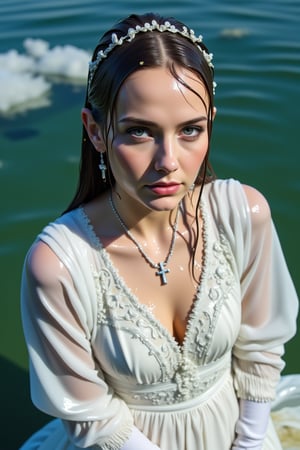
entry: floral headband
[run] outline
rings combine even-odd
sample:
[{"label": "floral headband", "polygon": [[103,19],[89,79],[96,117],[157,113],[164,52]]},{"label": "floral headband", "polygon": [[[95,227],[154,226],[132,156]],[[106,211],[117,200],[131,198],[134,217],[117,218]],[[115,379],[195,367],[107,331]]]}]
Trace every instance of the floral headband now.
[{"label": "floral headband", "polygon": [[[131,42],[138,33],[151,31],[168,32],[179,34],[188,39],[195,44],[204,57],[209,67],[214,68],[213,61],[213,53],[208,53],[197,44],[202,42],[203,38],[200,34],[198,38],[193,31],[184,26],[181,30],[175,27],[175,25],[171,25],[169,21],[165,21],[164,24],[158,24],[157,20],[152,20],[151,24],[147,22],[142,26],[138,25],[134,28],[129,28],[127,34],[119,38],[114,32],[111,37],[111,42],[106,49],[98,51],[95,61],[90,61],[89,66],[88,89],[89,90],[96,71],[101,61],[106,58],[108,55],[115,47],[120,46],[125,42]],[[215,91],[216,84],[214,81],[213,86],[213,90]]]}]

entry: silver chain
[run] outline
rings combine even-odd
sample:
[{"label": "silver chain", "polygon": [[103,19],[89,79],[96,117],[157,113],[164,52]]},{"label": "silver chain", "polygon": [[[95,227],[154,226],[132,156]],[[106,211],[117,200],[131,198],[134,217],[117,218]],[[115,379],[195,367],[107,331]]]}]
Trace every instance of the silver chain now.
[{"label": "silver chain", "polygon": [[112,210],[126,234],[132,241],[136,246],[138,250],[151,267],[157,269],[156,275],[160,275],[162,284],[167,284],[166,275],[171,270],[165,267],[168,263],[170,259],[173,254],[175,243],[176,234],[178,227],[178,221],[179,217],[180,205],[178,206],[175,221],[173,227],[172,225],[173,231],[172,238],[170,244],[169,250],[164,262],[160,262],[156,263],[147,255],[142,247],[127,227],[124,222],[116,208],[112,197],[112,193],[111,191],[109,199]]}]

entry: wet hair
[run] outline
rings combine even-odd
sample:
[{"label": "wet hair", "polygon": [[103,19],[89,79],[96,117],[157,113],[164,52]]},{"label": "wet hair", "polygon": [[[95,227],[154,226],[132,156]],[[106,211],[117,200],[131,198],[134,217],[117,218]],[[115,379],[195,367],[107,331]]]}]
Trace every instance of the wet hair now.
[{"label": "wet hair", "polygon": [[[100,62],[87,88],[85,106],[91,110],[94,118],[101,128],[104,141],[108,146],[108,133],[113,130],[113,124],[118,96],[121,86],[132,73],[149,68],[166,67],[175,79],[189,89],[203,101],[200,95],[181,79],[178,73],[178,68],[184,68],[193,72],[205,86],[209,100],[208,109],[208,131],[209,143],[205,159],[200,169],[195,184],[201,185],[198,205],[204,184],[215,178],[213,170],[209,162],[209,149],[212,130],[213,114],[214,89],[213,84],[214,71],[205,58],[203,52],[209,53],[207,48],[202,42],[195,44],[189,39],[178,33],[154,31],[137,33],[133,40],[116,47]],[[114,185],[115,181],[113,175],[109,169],[108,152],[104,154],[106,166],[108,167],[108,184],[102,180],[99,171],[99,154],[95,149],[83,125],[79,183],[74,197],[65,212],[69,211],[91,200]],[[154,20],[159,24],[163,24],[167,21],[181,31],[185,25],[172,17],[165,17],[152,13],[147,13],[142,15],[132,15],[117,23],[103,35],[93,53],[92,62],[96,59],[99,51],[104,50],[110,45],[113,32],[119,38],[125,36],[130,28],[141,27]]]}]

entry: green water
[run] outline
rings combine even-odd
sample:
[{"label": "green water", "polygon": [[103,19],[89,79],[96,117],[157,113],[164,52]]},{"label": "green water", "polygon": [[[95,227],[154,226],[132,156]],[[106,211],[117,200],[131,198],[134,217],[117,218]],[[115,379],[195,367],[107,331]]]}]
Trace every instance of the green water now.
[{"label": "green water", "polygon": [[[214,55],[218,85],[216,99],[218,110],[212,149],[214,166],[219,177],[233,177],[257,187],[268,198],[287,261],[298,292],[300,292],[299,247],[300,212],[299,203],[300,182],[299,177],[300,154],[299,150],[300,50],[300,1],[246,1],[172,1],[116,2],[67,0],[42,1],[2,0],[0,7],[0,54],[14,48],[21,51],[23,39],[30,37],[46,39],[52,46],[70,44],[88,50],[93,47],[98,37],[107,27],[125,14],[152,10],[176,16],[205,36],[205,41]],[[76,182],[81,129],[80,120],[80,109],[83,103],[84,92],[81,86],[58,82],[51,87],[50,106],[9,117],[0,117],[0,152],[1,234],[0,250],[2,311],[0,332],[1,360],[2,425],[0,447],[4,449],[17,449],[21,441],[47,419],[30,405],[28,389],[27,356],[22,333],[19,308],[19,295],[21,268],[25,254],[34,237],[46,223],[60,214],[72,196]],[[299,347],[300,339],[299,333],[286,347],[286,373],[300,373]]]}]

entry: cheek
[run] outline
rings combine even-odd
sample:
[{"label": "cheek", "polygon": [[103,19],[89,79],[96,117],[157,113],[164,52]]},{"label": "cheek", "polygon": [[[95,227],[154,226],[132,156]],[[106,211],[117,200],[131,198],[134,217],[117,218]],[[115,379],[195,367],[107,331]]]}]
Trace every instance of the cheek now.
[{"label": "cheek", "polygon": [[132,178],[138,178],[146,169],[148,163],[144,160],[143,156],[131,151],[127,148],[125,149],[120,146],[114,146],[111,151],[110,162],[111,160],[111,168],[116,179]]},{"label": "cheek", "polygon": [[187,171],[192,174],[197,174],[205,158],[208,148],[208,141],[206,141],[201,145],[200,149],[199,146],[196,151],[190,152],[185,159],[184,164],[186,171]]}]

